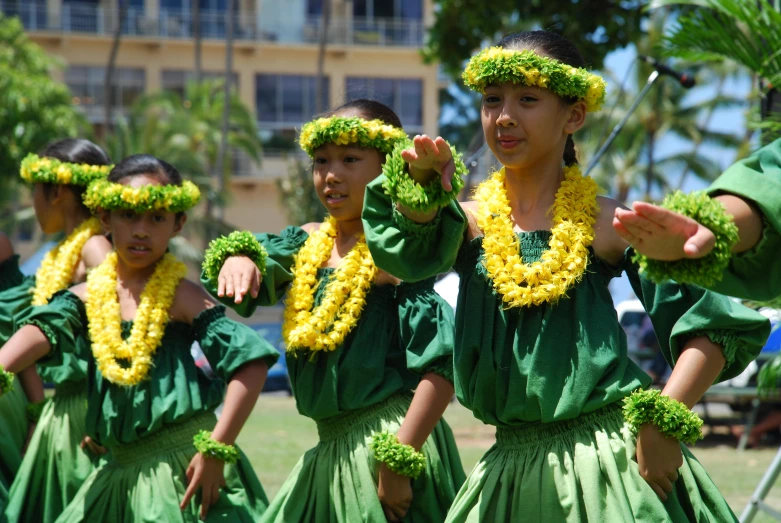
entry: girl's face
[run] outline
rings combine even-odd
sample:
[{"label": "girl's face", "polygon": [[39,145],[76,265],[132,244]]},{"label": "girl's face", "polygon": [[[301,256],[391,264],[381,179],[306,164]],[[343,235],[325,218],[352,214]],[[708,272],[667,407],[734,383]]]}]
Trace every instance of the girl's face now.
[{"label": "girl's face", "polygon": [[[111,233],[114,247],[120,258],[129,266],[135,268],[144,268],[156,263],[166,252],[170,239],[180,232],[186,220],[186,216],[177,217],[175,213],[164,211],[152,211],[139,214],[131,210],[117,210],[109,212],[103,212],[101,218],[104,228]],[[156,177],[145,175],[138,175],[125,178],[117,183],[136,188],[148,185],[163,185]]]},{"label": "girl's face", "polygon": [[313,175],[314,185],[319,198],[331,216],[338,220],[351,220],[360,218],[363,206],[365,189],[368,183],[381,174],[383,160],[380,153],[374,149],[361,148],[356,145],[344,145],[326,144],[315,151],[313,162]]},{"label": "girl's face", "polygon": [[565,104],[557,95],[546,89],[509,83],[493,84],[486,87],[482,100],[481,117],[484,133],[488,146],[500,162],[507,168],[528,169],[547,161],[554,155],[561,162],[568,133],[572,134],[585,123],[585,105],[582,101],[571,105]]},{"label": "girl's face", "polygon": [[33,205],[37,220],[42,230],[46,234],[53,234],[64,230],[64,222],[62,214],[60,211],[65,188],[61,186],[55,186],[47,192],[43,183],[36,183],[33,188]]}]

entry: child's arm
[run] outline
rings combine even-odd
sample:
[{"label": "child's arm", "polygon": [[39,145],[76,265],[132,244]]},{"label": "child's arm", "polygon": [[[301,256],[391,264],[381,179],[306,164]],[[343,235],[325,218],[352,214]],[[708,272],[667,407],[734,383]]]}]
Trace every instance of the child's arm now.
[{"label": "child's arm", "polygon": [[20,373],[48,354],[51,349],[51,344],[40,328],[34,325],[25,325],[16,332],[0,350],[0,366],[8,372],[16,373]]},{"label": "child's arm", "polygon": [[86,268],[89,269],[96,267],[102,263],[113,248],[110,241],[104,235],[96,235],[87,240],[82,248],[82,260]]},{"label": "child's arm", "polygon": [[4,261],[14,255],[14,251],[13,246],[11,242],[6,234],[0,231],[0,262]]},{"label": "child's arm", "polygon": [[[423,376],[415,392],[413,399],[402,424],[396,435],[400,443],[410,445],[419,451],[432,432],[442,416],[454,393],[453,384],[443,377],[430,371]],[[378,494],[387,518],[391,521],[400,520],[405,516],[411,504],[413,495],[410,478],[393,472],[383,463],[379,472]]]}]

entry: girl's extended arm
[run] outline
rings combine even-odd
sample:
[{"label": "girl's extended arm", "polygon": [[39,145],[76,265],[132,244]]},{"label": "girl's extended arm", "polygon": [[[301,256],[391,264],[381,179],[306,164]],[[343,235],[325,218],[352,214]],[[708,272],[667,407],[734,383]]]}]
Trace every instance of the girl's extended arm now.
[{"label": "girl's extended arm", "polygon": [[33,325],[25,325],[12,336],[0,350],[0,365],[7,371],[15,373],[19,373],[30,366],[50,352],[51,346],[48,340],[40,329]]}]

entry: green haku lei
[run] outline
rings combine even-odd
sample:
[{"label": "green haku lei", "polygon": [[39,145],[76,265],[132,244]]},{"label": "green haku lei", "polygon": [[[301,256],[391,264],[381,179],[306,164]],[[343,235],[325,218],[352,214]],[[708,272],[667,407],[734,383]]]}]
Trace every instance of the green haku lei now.
[{"label": "green haku lei", "polygon": [[13,384],[15,375],[11,372],[6,371],[2,365],[0,365],[0,395],[8,393],[14,390]]},{"label": "green haku lei", "polygon": [[336,117],[319,118],[304,125],[299,136],[299,142],[302,149],[311,157],[318,148],[326,144],[346,145],[354,143],[361,147],[379,150],[383,154],[388,154],[399,140],[407,139],[407,133],[402,129],[389,125],[378,119],[370,120],[354,117]]},{"label": "green haku lei", "polygon": [[28,403],[26,407],[26,412],[28,420],[33,423],[37,423],[41,416],[42,412],[49,400],[45,399],[38,402],[32,403]]},{"label": "green haku lei", "polygon": [[396,145],[383,166],[383,173],[385,177],[383,188],[386,194],[395,202],[400,203],[408,209],[417,212],[426,212],[446,206],[455,199],[464,186],[464,179],[467,173],[467,168],[460,155],[452,145],[451,149],[455,166],[455,173],[452,179],[452,191],[447,191],[443,188],[439,176],[424,186],[420,184],[409,175],[406,161],[401,156],[402,151],[412,146],[412,141],[406,140]]},{"label": "green haku lei", "polygon": [[235,231],[226,236],[221,236],[210,243],[205,255],[202,267],[205,277],[212,282],[216,282],[225,260],[230,257],[241,255],[246,256],[252,260],[264,276],[266,272],[266,265],[267,251],[250,231]]},{"label": "green haku lei", "polygon": [[138,213],[161,210],[175,213],[184,212],[194,207],[200,200],[200,191],[196,185],[189,181],[184,181],[182,185],[146,185],[136,188],[104,180],[97,180],[89,185],[84,196],[84,204],[94,212],[101,210],[111,211],[116,210],[132,210]]},{"label": "green haku lei", "polygon": [[206,430],[202,430],[194,436],[193,441],[194,446],[198,452],[206,457],[217,459],[229,464],[234,464],[239,460],[240,456],[238,449],[234,445],[230,445],[219,442],[211,438],[211,432]]},{"label": "green haku lei", "polygon": [[471,89],[482,93],[489,84],[512,83],[547,89],[564,98],[572,98],[584,101],[588,112],[599,111],[605,99],[606,87],[604,79],[583,68],[577,68],[551,58],[539,55],[531,50],[514,50],[497,47],[492,47],[483,50],[471,58],[462,75],[465,85]]},{"label": "green haku lei", "polygon": [[35,154],[29,154],[21,161],[20,175],[22,179],[28,183],[48,183],[52,184],[86,186],[94,181],[106,178],[113,166],[82,164],[63,162],[57,159],[49,157],[41,157]]},{"label": "green haku lei", "polygon": [[636,252],[632,258],[647,278],[658,284],[669,280],[706,287],[711,287],[721,280],[724,271],[728,266],[732,256],[731,249],[739,241],[739,233],[732,216],[728,215],[722,204],[709,196],[703,191],[697,191],[687,195],[679,190],[665,197],[660,206],[691,218],[712,231],[716,239],[715,245],[709,254],[701,258],[694,259],[686,258],[674,261],[664,261],[654,260]]},{"label": "green haku lei", "polygon": [[702,419],[684,404],[668,396],[662,396],[659,390],[639,390],[624,398],[623,414],[626,421],[635,433],[645,424],[653,424],[666,436],[693,446],[697,441],[703,437],[701,428],[703,424]]},{"label": "green haku lei", "polygon": [[412,446],[403,444],[398,440],[397,436],[386,431],[374,434],[370,447],[376,460],[383,463],[392,471],[397,474],[412,478],[416,480],[425,469],[426,465],[426,459],[424,454],[415,450]]}]

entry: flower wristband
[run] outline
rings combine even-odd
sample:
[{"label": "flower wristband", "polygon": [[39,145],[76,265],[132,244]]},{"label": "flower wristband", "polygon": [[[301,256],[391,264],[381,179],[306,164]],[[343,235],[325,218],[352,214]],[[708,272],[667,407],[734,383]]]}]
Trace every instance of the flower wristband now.
[{"label": "flower wristband", "polygon": [[711,198],[702,190],[686,195],[679,190],[665,198],[661,206],[667,209],[681,214],[693,219],[713,232],[716,242],[711,252],[702,258],[694,259],[686,258],[674,261],[665,261],[653,260],[636,252],[632,260],[637,263],[643,273],[653,282],[660,283],[671,279],[677,282],[693,284],[705,287],[711,287],[722,279],[722,275],[731,260],[731,249],[739,240],[738,229],[732,216],[728,215],[722,204]]},{"label": "flower wristband", "polygon": [[206,457],[217,459],[229,464],[234,464],[239,460],[240,456],[238,449],[234,445],[230,445],[219,442],[211,438],[211,431],[202,430],[193,437],[193,444],[197,451]]},{"label": "flower wristband", "polygon": [[624,399],[623,415],[626,421],[636,434],[642,425],[650,423],[655,425],[661,433],[668,437],[678,440],[686,444],[693,445],[703,437],[701,428],[703,423],[702,419],[684,404],[668,396],[664,396],[657,390],[639,390]]},{"label": "flower wristband", "polygon": [[0,395],[14,391],[13,383],[14,379],[14,374],[5,370],[1,364],[0,367]]},{"label": "flower wristband", "polygon": [[454,200],[464,186],[464,178],[468,172],[460,154],[451,146],[455,166],[455,172],[452,179],[452,191],[445,191],[438,177],[424,186],[420,184],[409,175],[406,162],[401,155],[402,151],[410,147],[411,143],[408,139],[396,144],[392,152],[388,155],[383,167],[383,173],[385,177],[383,188],[392,201],[400,203],[410,210],[417,212],[426,212],[446,206],[450,201]]},{"label": "flower wristband", "polygon": [[48,402],[48,398],[38,402],[32,403],[28,403],[26,407],[26,411],[27,417],[29,422],[33,423],[37,423],[39,420],[43,410]]},{"label": "flower wristband", "polygon": [[374,434],[370,447],[376,460],[383,463],[392,471],[397,474],[412,478],[417,479],[426,467],[426,459],[423,453],[417,451],[410,445],[402,444],[398,439],[396,435],[386,431]]},{"label": "flower wristband", "polygon": [[235,231],[226,236],[219,237],[211,242],[205,256],[202,267],[205,277],[210,281],[216,283],[220,271],[226,259],[232,256],[244,255],[250,258],[260,270],[261,274],[265,274],[267,253],[263,246],[250,231]]}]

